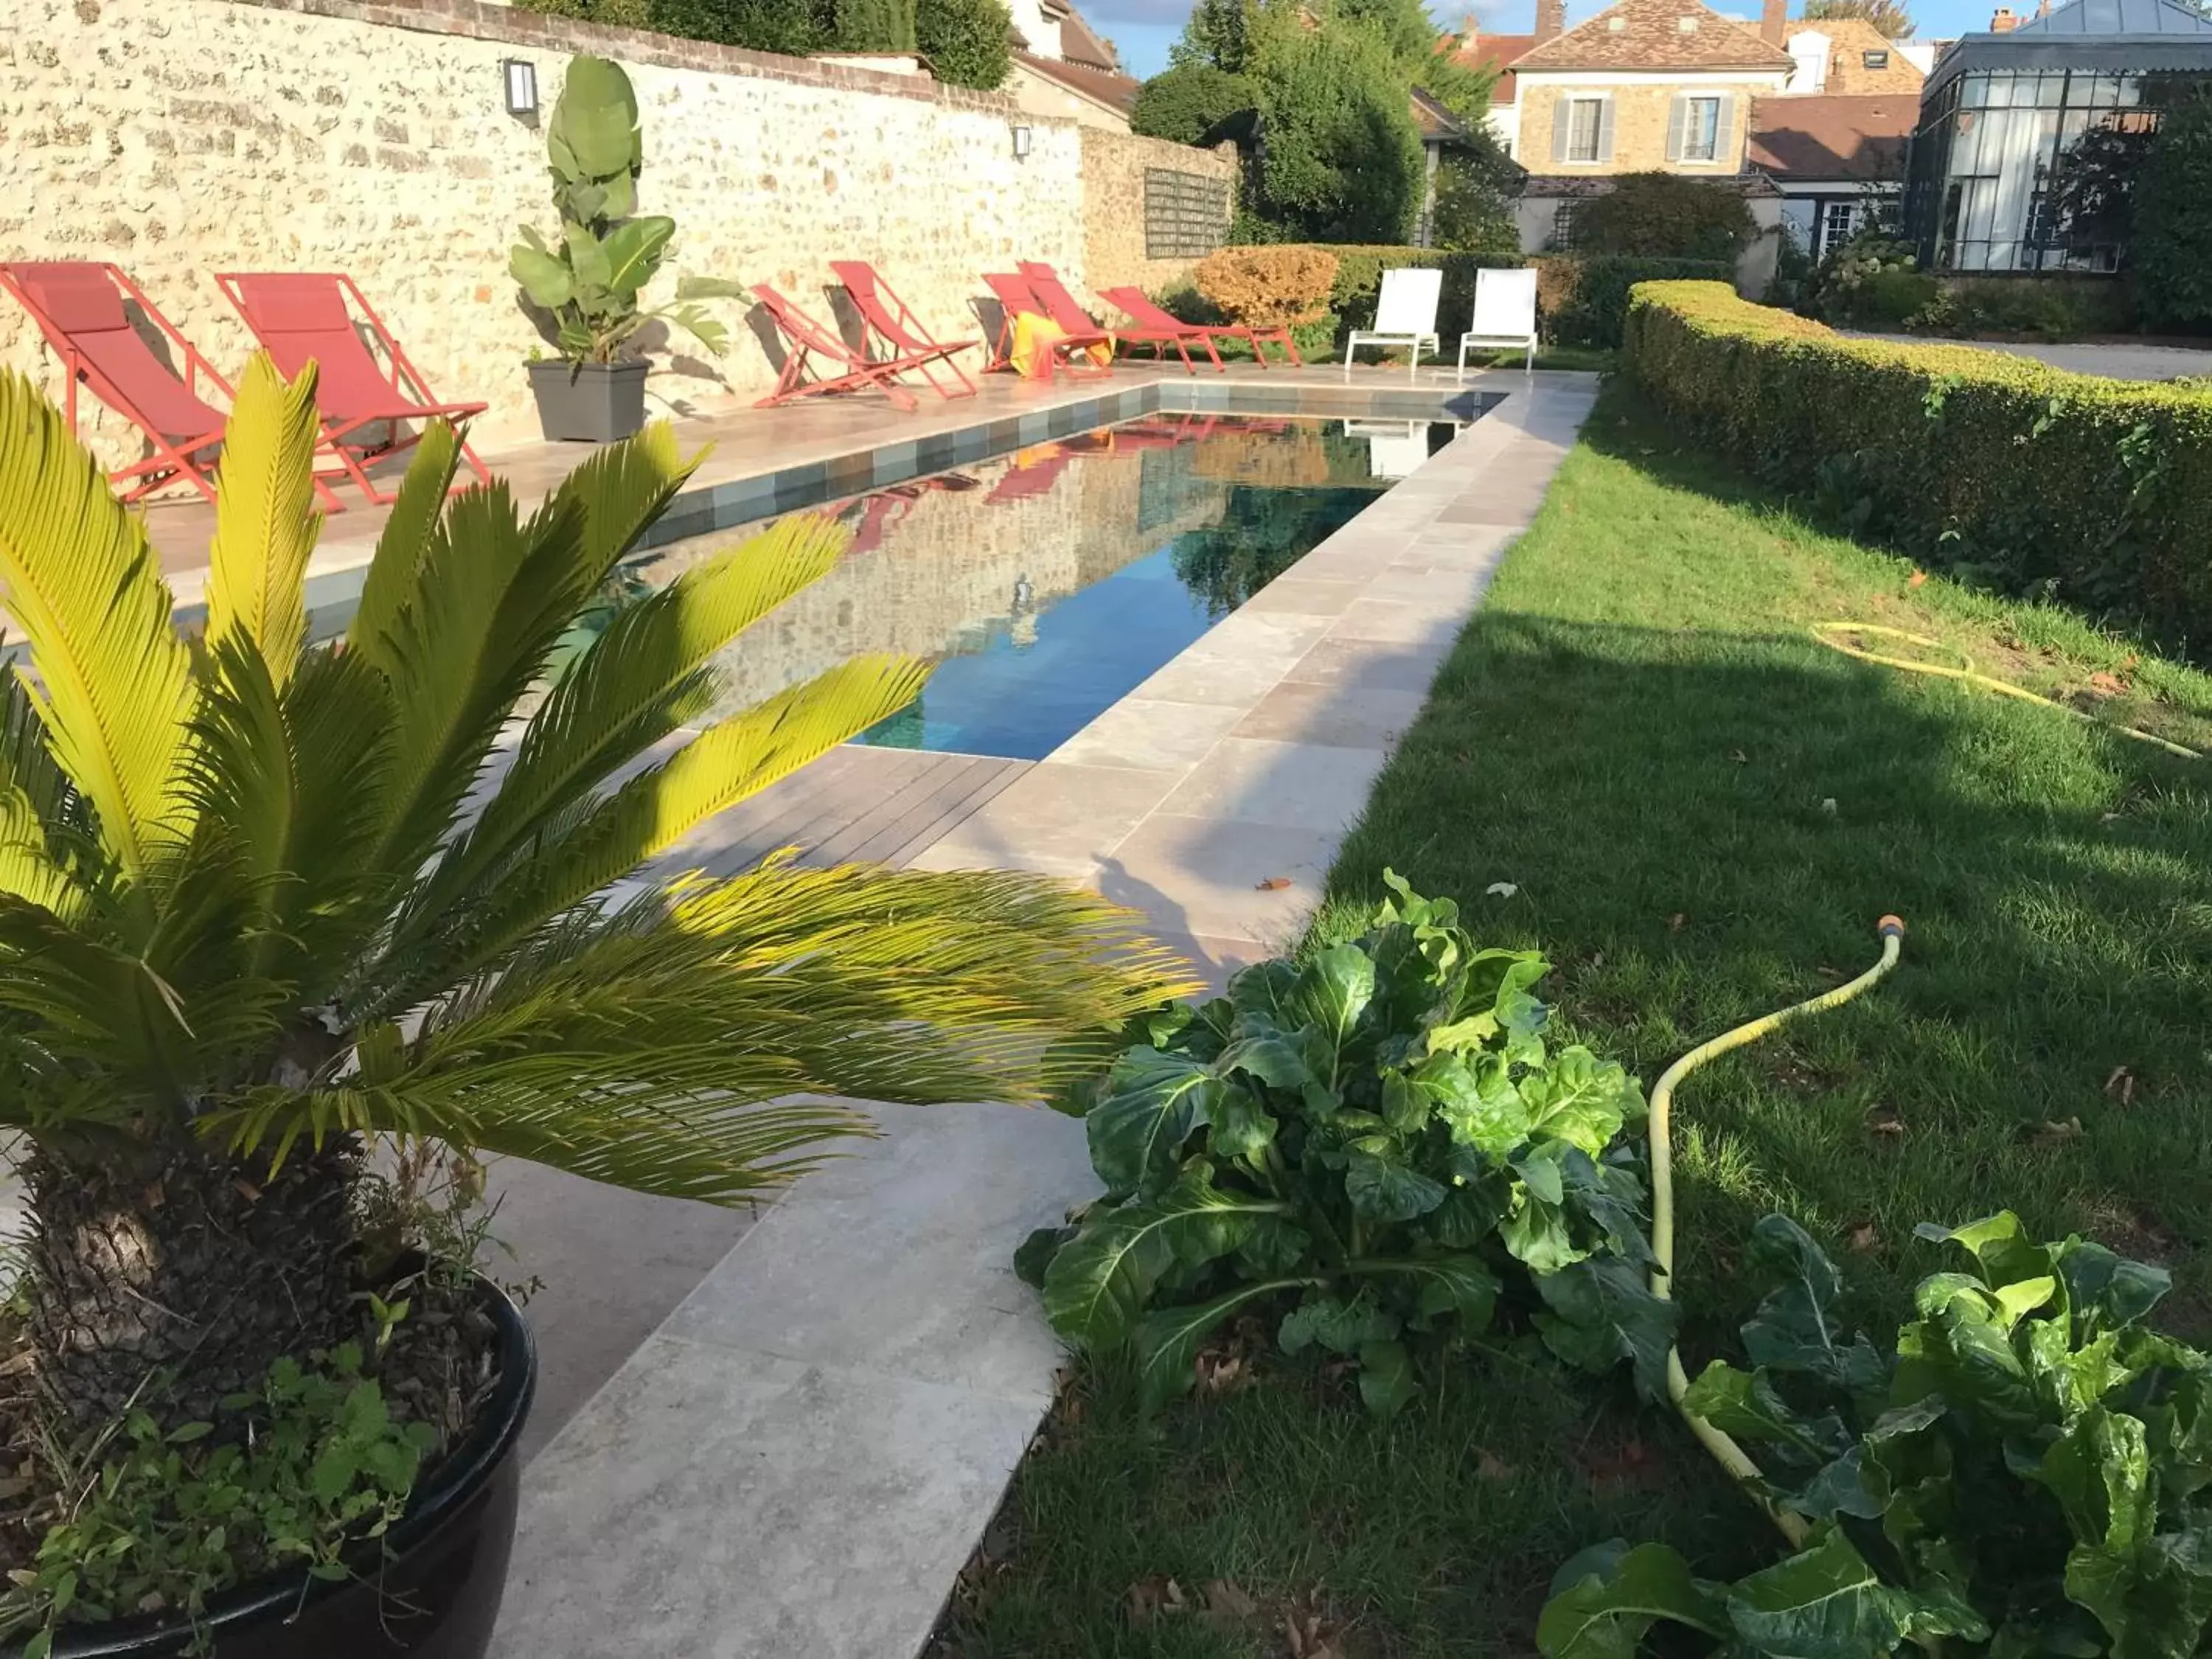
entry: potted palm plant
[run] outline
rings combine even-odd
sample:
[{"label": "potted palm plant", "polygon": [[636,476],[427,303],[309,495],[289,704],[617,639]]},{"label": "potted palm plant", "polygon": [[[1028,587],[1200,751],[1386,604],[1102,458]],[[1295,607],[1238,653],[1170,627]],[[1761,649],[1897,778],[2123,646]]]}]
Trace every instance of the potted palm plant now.
[{"label": "potted palm plant", "polygon": [[629,353],[635,336],[647,323],[659,319],[682,326],[713,356],[726,349],[728,331],[698,302],[741,294],[739,285],[720,279],[687,276],[678,280],[672,305],[647,308],[641,299],[669,254],[676,224],[669,216],[637,215],[637,182],[643,163],[635,91],[619,64],[581,55],[571,61],[547,127],[548,158],[561,228],[556,245],[526,224],[510,254],[510,270],[530,303],[550,319],[559,357],[526,365],[547,440],[607,441],[633,434],[642,427],[646,359]]},{"label": "potted palm plant", "polygon": [[927,668],[906,659],[859,658],[742,712],[717,716],[716,653],[833,564],[845,532],[824,519],[788,519],[624,608],[549,688],[546,660],[694,467],[663,424],[590,459],[526,517],[500,483],[451,495],[457,440],[434,424],[407,473],[343,639],[310,643],[304,601],[317,422],[311,372],[288,385],[259,357],[243,376],[223,452],[203,638],[182,638],[141,521],[119,506],[56,410],[0,371],[0,595],[28,652],[0,696],[0,1118],[18,1147],[33,1225],[6,1323],[0,1395],[12,1493],[0,1529],[0,1638],[27,1656],[415,1652],[474,1659],[488,1643],[514,1517],[516,1439],[533,1366],[515,1310],[467,1270],[474,1235],[418,1227],[412,1259],[391,1248],[368,1152],[405,1137],[403,1164],[501,1153],[657,1194],[732,1203],[791,1178],[868,1121],[841,1100],[1025,1099],[1057,1083],[1059,1039],[1156,1000],[1170,961],[1104,901],[1036,878],[767,865],[732,878],[628,877],[694,825],[911,702]]}]

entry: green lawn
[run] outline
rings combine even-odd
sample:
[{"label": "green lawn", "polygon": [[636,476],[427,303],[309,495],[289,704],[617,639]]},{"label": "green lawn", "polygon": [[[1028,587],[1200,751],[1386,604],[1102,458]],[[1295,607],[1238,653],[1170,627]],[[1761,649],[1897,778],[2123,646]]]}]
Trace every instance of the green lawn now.
[{"label": "green lawn", "polygon": [[[1620,391],[1611,392],[1451,659],[1340,859],[1318,937],[1352,932],[1389,865],[1425,892],[1457,895],[1489,940],[1547,949],[1563,1022],[1650,1079],[1680,1050],[1746,1018],[1824,988],[1873,959],[1881,912],[1907,917],[1905,965],[1876,994],[1698,1073],[1676,1107],[1689,1366],[1719,1351],[1747,1297],[1731,1273],[1737,1242],[1759,1213],[1784,1207],[1836,1249],[1872,1317],[1936,1260],[1911,1227],[2014,1206],[2039,1230],[2079,1229],[2175,1270],[2165,1322],[2202,1340],[2212,1322],[2212,766],[2178,760],[2058,713],[1850,660],[1812,642],[1808,625],[1839,617],[1887,623],[1963,645],[1990,671],[2212,747],[2212,678],[2154,659],[2060,611],[1977,596],[1812,528],[1711,462],[1686,455]],[[1507,1334],[1392,1425],[1369,1424],[1342,1380],[1252,1357],[1230,1386],[1147,1427],[1110,1366],[1084,1367],[943,1632],[944,1653],[974,1656],[1297,1655],[1281,1621],[1316,1613],[1343,1657],[1524,1654],[1546,1579],[1571,1549],[1613,1532],[1668,1536],[1718,1572],[1767,1547],[1759,1522],[1670,1419],[1634,1407],[1620,1387],[1579,1385]],[[1133,1617],[1171,1577],[1193,1605],[1220,1578],[1259,1603]]]}]

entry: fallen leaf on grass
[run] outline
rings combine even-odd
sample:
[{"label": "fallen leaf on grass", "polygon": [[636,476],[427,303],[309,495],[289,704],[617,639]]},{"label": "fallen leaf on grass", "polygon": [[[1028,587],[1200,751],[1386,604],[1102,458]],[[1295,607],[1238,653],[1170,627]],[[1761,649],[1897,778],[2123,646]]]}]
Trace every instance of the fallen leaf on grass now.
[{"label": "fallen leaf on grass", "polygon": [[1908,579],[1908,585],[1916,589],[1924,585],[1928,579],[1928,574],[1924,570],[1914,569]]},{"label": "fallen leaf on grass", "polygon": [[1644,1485],[1656,1481],[1662,1474],[1659,1456],[1640,1439],[1632,1438],[1613,1449],[1587,1449],[1579,1455],[1584,1469],[1594,1484]]},{"label": "fallen leaf on grass", "polygon": [[1823,799],[1820,804],[1820,810],[1824,814],[1832,817],[1838,812],[1838,799],[1832,797]]},{"label": "fallen leaf on grass", "polygon": [[1255,884],[1255,890],[1274,891],[1291,888],[1294,884],[1291,878],[1279,876],[1272,876],[1262,878]]},{"label": "fallen leaf on grass", "polygon": [[2116,1066],[2106,1080],[2103,1091],[2124,1107],[2130,1105],[2134,1097],[2137,1080],[2129,1066],[2124,1064]]},{"label": "fallen leaf on grass", "polygon": [[1491,883],[1486,889],[1486,895],[1509,898],[1516,895],[1519,890],[1516,884],[1504,881]]},{"label": "fallen leaf on grass", "polygon": [[1477,1449],[1477,1474],[1480,1479],[1489,1481],[1500,1482],[1510,1480],[1515,1473],[1512,1467],[1487,1449]]},{"label": "fallen leaf on grass", "polygon": [[1261,1612],[1261,1603],[1232,1581],[1218,1578],[1209,1583],[1206,1591],[1206,1607],[1202,1616],[1206,1622],[1218,1627],[1243,1626]]},{"label": "fallen leaf on grass", "polygon": [[1732,762],[1740,764],[1747,764],[1749,757],[1742,749],[1737,749],[1730,751],[1729,757]]},{"label": "fallen leaf on grass", "polygon": [[1869,1219],[1847,1224],[1844,1236],[1848,1248],[1854,1253],[1863,1255],[1873,1253],[1880,1249],[1881,1242],[1878,1230]]},{"label": "fallen leaf on grass", "polygon": [[1670,932],[1680,933],[1686,926],[1688,919],[1686,913],[1677,912],[1669,916],[1668,920],[1668,926]]},{"label": "fallen leaf on grass", "polygon": [[1879,1136],[1901,1138],[1906,1133],[1906,1126],[1899,1115],[1893,1107],[1885,1104],[1878,1104],[1869,1110],[1866,1126],[1869,1133]]},{"label": "fallen leaf on grass", "polygon": [[1295,1607],[1285,1613],[1281,1625],[1290,1659],[1344,1659],[1345,1651],[1337,1640],[1341,1632],[1319,1607],[1309,1607],[1302,1608]]},{"label": "fallen leaf on grass", "polygon": [[1181,1586],[1172,1577],[1156,1576],[1134,1582],[1125,1594],[1125,1606],[1129,1622],[1134,1626],[1148,1623],[1158,1618],[1187,1611],[1188,1605]]},{"label": "fallen leaf on grass", "polygon": [[2106,672],[2100,671],[2091,673],[2088,678],[2088,686],[2094,691],[2106,696],[2120,695],[2127,690],[2125,684],[2117,676]]},{"label": "fallen leaf on grass", "polygon": [[2042,1145],[2054,1145],[2079,1138],[2085,1133],[2079,1116],[2075,1115],[2063,1121],[2049,1120],[2025,1127],[2026,1136]]}]

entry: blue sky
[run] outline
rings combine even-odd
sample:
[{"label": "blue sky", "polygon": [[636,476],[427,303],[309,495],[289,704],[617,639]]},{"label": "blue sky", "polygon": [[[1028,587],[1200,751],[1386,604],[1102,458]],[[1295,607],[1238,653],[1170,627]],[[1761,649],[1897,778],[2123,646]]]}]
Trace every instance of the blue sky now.
[{"label": "blue sky", "polygon": [[[1167,54],[1189,9],[1189,0],[1076,0],[1081,9],[1098,29],[1115,43],[1130,73],[1146,78],[1165,67]],[[1987,27],[1994,0],[1918,0],[1911,6],[1922,37],[1947,38]],[[1473,6],[1480,27],[1502,33],[1528,32],[1533,27],[1534,0],[1486,0]],[[1571,25],[1595,14],[1610,0],[1570,0],[1569,21]],[[1723,14],[1757,15],[1745,0],[1707,0]],[[1431,5],[1431,12],[1445,20],[1445,27],[1456,27],[1466,8]],[[2034,4],[2012,0],[2014,10],[2032,11]]]}]

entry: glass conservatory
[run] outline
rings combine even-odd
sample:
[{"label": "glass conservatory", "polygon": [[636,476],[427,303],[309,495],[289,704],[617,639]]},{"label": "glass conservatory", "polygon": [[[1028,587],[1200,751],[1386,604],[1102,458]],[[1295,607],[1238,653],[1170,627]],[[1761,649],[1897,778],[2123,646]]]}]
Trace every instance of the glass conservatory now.
[{"label": "glass conservatory", "polygon": [[1967,35],[1941,58],[1925,88],[1911,149],[1904,224],[1926,268],[1955,272],[2112,271],[2120,258],[2127,186],[2166,106],[2212,78],[2212,23],[2169,0],[2078,0],[2008,32]]}]

